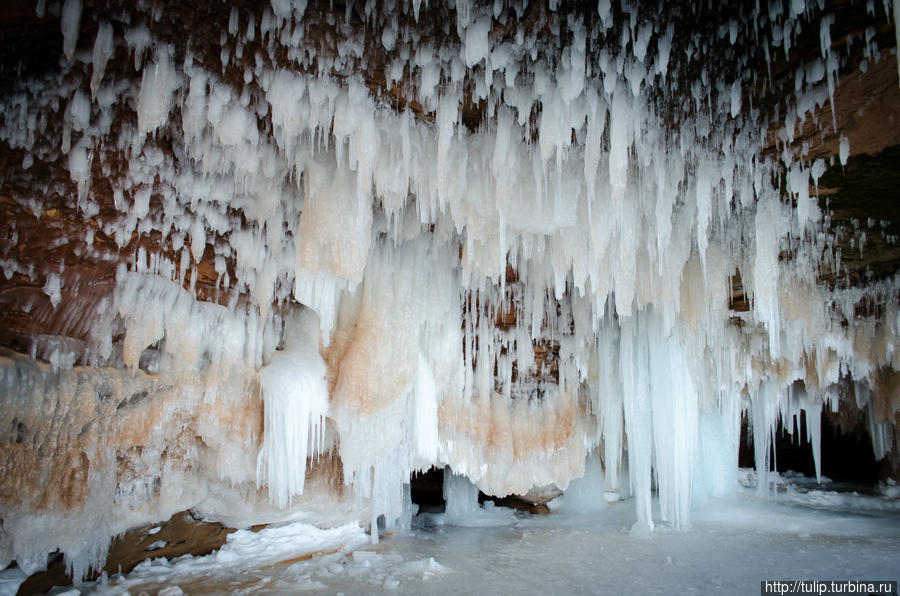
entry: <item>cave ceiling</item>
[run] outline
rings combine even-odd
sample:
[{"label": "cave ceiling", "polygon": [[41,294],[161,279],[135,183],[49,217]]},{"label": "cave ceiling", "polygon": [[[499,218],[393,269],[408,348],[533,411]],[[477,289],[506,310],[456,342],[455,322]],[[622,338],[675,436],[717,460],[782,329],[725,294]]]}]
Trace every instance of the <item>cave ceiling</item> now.
[{"label": "cave ceiling", "polygon": [[[900,264],[900,210],[896,199],[900,190],[900,93],[893,49],[865,59],[866,44],[890,49],[894,31],[880,3],[827,0],[823,10],[809,9],[812,23],[797,36],[788,55],[779,53],[766,60],[753,41],[730,44],[725,24],[735,11],[748,12],[748,7],[715,3],[699,11],[691,1],[639,6],[641,11],[660,10],[659,29],[673,26],[675,49],[703,40],[702,55],[716,57],[715,71],[727,79],[740,69],[752,70],[755,85],[745,90],[746,102],[771,115],[764,154],[778,154],[786,149],[778,142],[784,99],[793,93],[795,66],[817,57],[822,51],[817,18],[832,13],[831,47],[842,55],[835,101],[815,108],[813,117],[799,125],[790,145],[811,160],[823,156],[832,164],[813,191],[844,251],[841,271],[822,271],[823,284],[858,285],[893,275]],[[0,282],[0,346],[27,352],[35,337],[60,336],[83,342],[90,323],[80,315],[113,290],[116,268],[142,248],[175,260],[175,253],[156,230],[136,231],[127,239],[110,237],[105,223],[120,216],[109,180],[128,168],[126,153],[108,148],[105,160],[94,160],[91,192],[99,209],[84,218],[63,154],[51,151],[23,167],[26,151],[0,142],[0,203],[4,225],[0,249],[6,264]],[[204,67],[217,72],[238,92],[261,93],[255,80],[245,86],[243,71],[254,60],[268,61],[267,66],[304,70],[282,52],[265,52],[263,36],[245,42],[242,55],[222,62],[232,3],[141,2],[137,11],[128,3],[85,1],[77,37],[77,52],[90,52],[100,22],[110,22],[117,37],[139,21],[147,25],[155,40],[171,44],[176,62],[189,54]],[[385,81],[390,57],[381,38],[385,15],[378,3],[312,2],[305,11],[305,42],[322,56],[337,52],[338,39],[363,39],[364,50],[328,75],[337,78],[359,76],[384,109],[412,112],[417,120],[433,123],[435,114],[419,101],[415,78],[407,74],[398,81]],[[35,1],[9,0],[0,11],[0,93],[11,93],[21,81],[55,72],[65,61],[58,3],[37,17]],[[572,39],[544,2],[497,10],[499,16],[489,35],[492,42],[511,39],[524,32],[540,41],[534,53],[554,63]],[[414,14],[398,11],[399,27],[409,29],[419,44],[448,48],[460,45],[451,9],[440,3],[425,4]],[[701,76],[702,60],[674,61],[680,71],[669,80],[676,91],[658,98],[659,113],[676,129],[684,113],[671,107],[689,96],[691,83]],[[184,286],[192,285],[199,299],[225,304],[235,298],[219,288],[212,241]],[[473,81],[466,79],[459,119],[471,132],[487,126],[495,113],[484,99],[477,99]],[[140,85],[140,75],[130,54],[120,50],[111,55],[105,77]],[[628,15],[614,7],[613,30],[589,37],[588,54],[592,60],[627,27]],[[554,13],[582,19],[589,31],[600,26],[595,6],[576,2],[559,2]],[[54,308],[45,290],[48,271],[63,269],[62,308]],[[849,232],[868,220],[878,222],[879,232],[870,234],[863,251],[851,245]],[[839,150],[839,135],[827,123],[833,120],[850,141],[850,161],[845,167],[835,163]],[[736,271],[731,304],[738,311],[748,306]],[[234,2],[242,13],[264,19],[263,6],[254,2]],[[133,110],[113,110],[112,130],[135,119]],[[271,116],[262,113],[257,124],[262,135],[272,130]],[[67,77],[83,77],[90,64],[75,62]],[[150,214],[160,211],[159,196],[150,198]],[[534,122],[541,115],[539,104],[528,117]],[[166,138],[159,138],[160,149],[166,151]],[[234,278],[234,263],[225,264]]]}]

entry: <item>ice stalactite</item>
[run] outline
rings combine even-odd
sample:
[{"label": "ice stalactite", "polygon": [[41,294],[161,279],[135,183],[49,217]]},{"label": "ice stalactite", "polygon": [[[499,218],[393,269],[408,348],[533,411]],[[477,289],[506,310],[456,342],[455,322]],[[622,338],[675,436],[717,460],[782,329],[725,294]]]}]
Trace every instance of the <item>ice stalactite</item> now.
[{"label": "ice stalactite", "polygon": [[[900,5],[895,1],[892,2],[893,12],[893,17],[895,32],[896,47],[900,48]],[[898,84],[900,84],[900,50],[897,54],[898,74]]]},{"label": "ice stalactite", "polygon": [[[62,6],[61,25],[63,37],[63,51],[67,59],[72,59],[74,55],[77,43],[79,33],[82,10],[82,4],[81,0],[66,0]],[[42,9],[37,12],[42,12]]]},{"label": "ice stalactite", "polygon": [[599,435],[603,440],[604,481],[605,485],[604,499],[615,502],[620,497],[619,472],[623,446],[624,430],[623,393],[617,360],[619,353],[619,328],[608,321],[598,335],[598,378],[595,388],[596,397],[593,405],[600,414]]},{"label": "ice stalactite", "polygon": [[[58,72],[21,81],[0,102],[0,140],[34,162],[63,160],[78,197],[78,215],[110,240],[84,249],[88,257],[121,262],[109,303],[92,311],[93,334],[80,361],[144,370],[174,383],[190,373],[205,387],[192,407],[214,407],[222,397],[212,372],[229,369],[247,386],[261,385],[266,425],[261,445],[244,446],[240,478],[255,478],[279,507],[307,494],[307,460],[326,450],[340,459],[344,484],[373,527],[408,524],[410,472],[447,465],[486,493],[500,496],[582,477],[588,454],[599,453],[605,470],[597,502],[633,494],[640,533],[660,522],[686,527],[693,504],[733,491],[742,409],[751,416],[761,490],[766,490],[770,438],[780,416],[816,417],[848,378],[861,386],[856,398],[870,411],[878,454],[885,454],[898,399],[879,390],[879,371],[900,369],[896,277],[858,288],[820,282],[821,270],[841,271],[833,233],[809,188],[825,171],[794,144],[795,129],[819,107],[833,105],[840,57],[830,37],[829,16],[813,10],[786,14],[780,4],[742,8],[720,29],[689,26],[698,16],[689,2],[662,18],[628,3],[600,2],[597,11],[565,14],[546,9],[533,19],[555,35],[515,25],[532,5],[429,5],[426,20],[418,2],[388,2],[360,17],[366,28],[297,2],[275,2],[255,13],[229,9],[219,31],[221,54],[210,59],[167,33],[151,2],[123,22],[101,21],[90,53],[79,49],[75,0],[62,7],[66,60]],[[771,56],[788,54],[801,29],[819,25],[822,56],[770,112],[754,94],[768,85]],[[42,283],[57,307],[63,272],[53,270]],[[749,307],[739,311],[729,303],[738,273]],[[782,120],[773,151],[765,151],[767,125]],[[855,312],[864,299],[879,304],[878,317]],[[19,505],[4,500],[0,515],[6,521]],[[812,422],[808,437],[817,450],[821,430]],[[722,55],[732,64],[721,73],[711,64]],[[659,496],[660,517],[653,519],[653,487]],[[16,545],[7,558],[32,556]],[[11,394],[31,391],[9,381]],[[852,149],[841,141],[841,163]],[[61,547],[48,539],[33,548]]]},{"label": "ice stalactite", "polygon": [[265,436],[264,447],[260,454],[260,466],[265,469],[264,483],[268,485],[270,497],[277,506],[284,508],[291,503],[293,495],[303,493],[308,459],[317,457],[324,447],[325,420],[328,410],[328,392],[325,363],[318,351],[318,342],[309,340],[318,334],[318,320],[312,311],[304,310],[293,314],[285,322],[283,347],[259,373],[261,391],[265,405]]}]

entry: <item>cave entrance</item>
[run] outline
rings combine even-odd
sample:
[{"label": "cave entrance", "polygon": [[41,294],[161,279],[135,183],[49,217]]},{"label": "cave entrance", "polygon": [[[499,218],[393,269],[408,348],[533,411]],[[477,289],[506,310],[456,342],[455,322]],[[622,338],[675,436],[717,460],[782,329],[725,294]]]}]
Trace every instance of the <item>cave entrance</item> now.
[{"label": "cave entrance", "polygon": [[419,512],[432,513],[443,513],[446,508],[446,502],[443,494],[444,472],[443,468],[432,467],[424,472],[414,472],[410,478],[410,490],[412,503],[418,506]]},{"label": "cave entrance", "polygon": [[[410,494],[412,503],[418,506],[418,513],[445,513],[447,505],[444,493],[445,468],[432,467],[424,472],[414,472],[410,478]],[[481,506],[488,500],[496,506],[534,514],[544,514],[549,513],[549,509],[543,500],[538,501],[528,500],[518,495],[508,495],[501,497],[487,494],[479,490],[477,502]]]},{"label": "cave entrance", "polygon": [[[821,474],[833,482],[856,486],[875,486],[882,478],[882,462],[875,459],[870,433],[864,417],[864,411],[860,411],[854,420],[838,419],[838,415],[824,410],[821,414]],[[789,470],[815,479],[815,466],[812,447],[807,438],[807,425],[806,412],[802,410],[797,423],[791,418],[788,423],[794,426],[790,434],[783,420],[779,420],[769,452],[770,469],[783,473]],[[748,420],[746,416],[742,419],[739,458],[739,467],[755,468],[755,459],[753,445],[753,435]]]}]

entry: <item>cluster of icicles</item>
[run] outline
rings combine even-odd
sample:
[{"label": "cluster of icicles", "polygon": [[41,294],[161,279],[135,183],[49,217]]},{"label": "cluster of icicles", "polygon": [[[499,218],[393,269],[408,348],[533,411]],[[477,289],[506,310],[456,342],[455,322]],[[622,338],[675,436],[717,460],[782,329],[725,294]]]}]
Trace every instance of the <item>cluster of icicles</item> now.
[{"label": "cluster of icicles", "polygon": [[[110,357],[113,319],[125,322],[124,365],[136,368],[146,347],[159,346],[158,371],[225,364],[259,376],[265,403],[265,433],[256,476],[275,504],[286,507],[304,490],[307,459],[332,448],[341,456],[345,481],[372,515],[394,525],[408,522],[410,472],[447,464],[489,494],[525,493],[534,486],[566,484],[584,473],[586,457],[603,459],[607,499],[633,494],[639,523],[652,528],[651,495],[657,489],[661,520],[678,527],[688,523],[692,504],[734,491],[741,412],[750,414],[763,491],[769,441],[780,418],[788,429],[804,409],[812,445],[818,446],[820,411],[838,406],[840,382],[852,377],[864,408],[880,367],[898,368],[893,347],[900,327],[895,301],[887,299],[883,318],[859,320],[853,308],[863,296],[896,294],[896,279],[864,290],[831,290],[816,282],[822,269],[840,272],[840,258],[810,188],[827,164],[807,162],[788,148],[796,122],[833,96],[839,57],[831,51],[827,17],[822,19],[822,57],[803,68],[779,157],[760,157],[767,117],[752,102],[749,73],[724,81],[708,66],[683,99],[666,95],[690,60],[716,62],[699,36],[685,48],[673,47],[674,29],[632,6],[612,7],[604,0],[589,20],[548,12],[563,40],[554,61],[545,59],[543,44],[522,27],[511,41],[494,42],[492,27],[524,10],[522,5],[483,10],[467,4],[431,8],[455,16],[455,36],[419,41],[409,14],[418,17],[419,3],[387,2],[367,29],[386,54],[386,84],[408,82],[422,111],[385,107],[362,78],[369,39],[338,38],[332,52],[316,52],[305,28],[305,2],[273,0],[260,17],[234,9],[222,40],[222,68],[242,68],[246,85],[238,89],[152,34],[152,18],[134,18],[121,37],[102,19],[91,50],[78,51],[80,0],[65,0],[61,7],[66,59],[59,75],[20,83],[18,92],[2,99],[0,137],[25,153],[23,169],[40,160],[65,159],[85,219],[99,214],[91,177],[115,157],[129,164],[110,179],[120,217],[103,222],[103,232],[124,246],[136,235],[159,230],[175,261],[141,252],[118,271],[116,292],[95,313],[92,357],[99,363]],[[819,7],[777,0],[748,18],[723,24],[722,33],[737,50],[761,39],[765,53],[785,50]],[[229,307],[199,302],[186,278],[211,249],[221,290],[234,297]],[[127,51],[134,59],[135,79],[115,79],[105,69],[110,59]],[[461,105],[483,99],[487,117],[475,131],[463,125]],[[731,282],[737,271],[752,305],[748,313],[730,310]],[[535,343],[559,350],[554,367],[535,359]],[[874,421],[883,457],[890,427]],[[53,271],[46,287],[59,299],[59,271]],[[497,318],[510,312],[515,322],[497,326]],[[272,58],[286,48],[287,65]]]}]

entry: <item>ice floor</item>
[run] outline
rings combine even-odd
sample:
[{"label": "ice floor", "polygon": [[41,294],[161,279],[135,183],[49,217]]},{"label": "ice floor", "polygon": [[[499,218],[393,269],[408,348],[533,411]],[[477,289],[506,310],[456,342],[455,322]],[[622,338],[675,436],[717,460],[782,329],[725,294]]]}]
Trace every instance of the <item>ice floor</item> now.
[{"label": "ice floor", "polygon": [[674,594],[757,594],[761,579],[897,580],[900,573],[900,502],[886,495],[866,497],[829,492],[791,490],[778,497],[762,500],[748,490],[733,500],[710,503],[695,515],[691,528],[676,532],[658,524],[651,537],[635,537],[629,531],[635,519],[633,502],[618,502],[588,515],[558,512],[543,516],[497,513],[501,527],[470,527],[420,522],[413,530],[390,533],[375,546],[356,524],[322,531],[300,523],[256,532],[238,532],[220,552],[206,557],[144,563],[127,576],[89,587],[104,594],[256,593],[273,594],[309,593],[486,594]]}]

